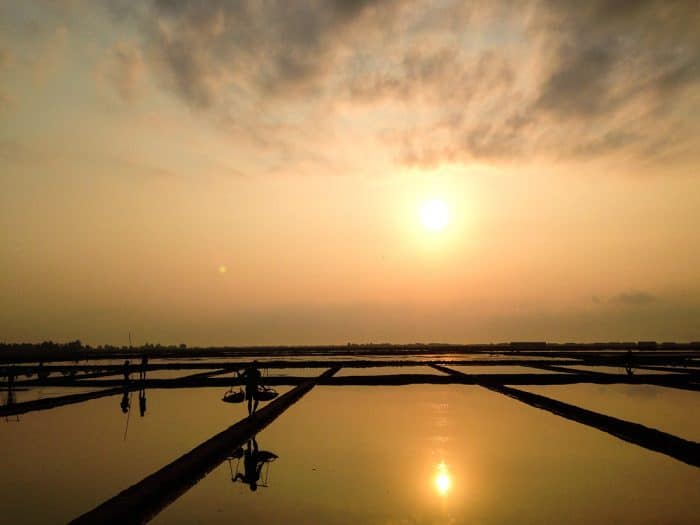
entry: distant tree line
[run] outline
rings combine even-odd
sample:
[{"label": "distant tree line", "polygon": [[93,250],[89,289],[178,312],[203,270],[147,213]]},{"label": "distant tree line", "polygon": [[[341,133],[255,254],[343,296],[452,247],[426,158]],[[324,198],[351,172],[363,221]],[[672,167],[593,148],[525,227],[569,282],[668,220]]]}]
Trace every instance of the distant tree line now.
[{"label": "distant tree line", "polygon": [[188,348],[186,344],[172,345],[164,345],[147,343],[141,346],[118,346],[109,344],[93,346],[83,343],[79,339],[63,343],[55,342],[50,340],[39,343],[0,343],[0,351],[17,351],[30,350],[35,351],[39,350],[44,351],[88,351],[92,350],[99,351],[113,351],[166,350],[185,350]]}]

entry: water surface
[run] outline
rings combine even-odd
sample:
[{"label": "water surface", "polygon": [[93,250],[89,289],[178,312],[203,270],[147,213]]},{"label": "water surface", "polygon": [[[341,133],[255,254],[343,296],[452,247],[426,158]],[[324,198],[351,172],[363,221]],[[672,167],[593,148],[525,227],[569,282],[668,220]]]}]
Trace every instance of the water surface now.
[{"label": "water surface", "polygon": [[[416,385],[397,387],[318,386],[256,437],[260,448],[278,455],[265,469],[267,485],[251,492],[249,485],[231,481],[237,461],[225,462],[153,520],[160,524],[220,523],[451,524],[561,523],[696,524],[700,509],[700,470],[474,385]],[[6,523],[50,524],[66,522],[134,483],[246,415],[244,406],[221,403],[222,388],[147,391],[146,417],[139,417],[133,393],[131,414],[122,414],[117,396],[20,416],[20,422],[0,425],[1,460],[0,499]],[[628,386],[577,385],[562,387],[527,387],[533,391],[651,425],[697,441],[698,426],[689,410],[696,410],[695,393],[653,387],[654,394],[627,391]]]}]

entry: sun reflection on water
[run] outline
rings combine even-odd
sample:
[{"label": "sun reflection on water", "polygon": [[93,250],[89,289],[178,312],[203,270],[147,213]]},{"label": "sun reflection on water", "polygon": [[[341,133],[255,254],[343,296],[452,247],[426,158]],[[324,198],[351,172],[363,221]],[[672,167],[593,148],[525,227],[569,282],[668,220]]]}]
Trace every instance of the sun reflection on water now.
[{"label": "sun reflection on water", "polygon": [[437,470],[434,480],[435,487],[441,496],[446,496],[450,490],[452,486],[452,480],[447,467],[443,461],[437,465],[436,471]]}]

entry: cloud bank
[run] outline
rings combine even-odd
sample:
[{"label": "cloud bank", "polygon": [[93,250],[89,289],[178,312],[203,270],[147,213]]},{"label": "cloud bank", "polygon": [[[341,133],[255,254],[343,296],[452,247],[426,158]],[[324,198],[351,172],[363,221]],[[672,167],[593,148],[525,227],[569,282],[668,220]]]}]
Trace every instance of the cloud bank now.
[{"label": "cloud bank", "polygon": [[[697,2],[676,0],[473,2],[332,1],[292,2],[157,0],[145,4],[109,3],[110,12],[122,23],[138,29],[142,54],[164,88],[195,109],[223,115],[265,136],[282,135],[292,127],[339,131],[338,118],[366,123],[400,163],[434,166],[445,162],[508,161],[542,156],[582,160],[618,155],[629,161],[687,161],[697,145],[700,67],[700,9]],[[122,54],[123,78],[114,81],[120,93],[128,94],[134,57]]]}]

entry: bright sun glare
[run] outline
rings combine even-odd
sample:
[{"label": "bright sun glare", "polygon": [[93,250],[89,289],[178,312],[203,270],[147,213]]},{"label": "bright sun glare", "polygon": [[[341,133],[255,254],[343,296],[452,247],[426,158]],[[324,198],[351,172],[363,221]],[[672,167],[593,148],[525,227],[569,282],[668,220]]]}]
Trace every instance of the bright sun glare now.
[{"label": "bright sun glare", "polygon": [[440,463],[437,467],[437,473],[434,479],[435,486],[440,495],[446,495],[449,491],[451,487],[452,483],[447,467],[444,463]]},{"label": "bright sun glare", "polygon": [[449,224],[449,209],[447,205],[444,201],[437,199],[431,199],[423,203],[420,208],[420,219],[423,225],[428,231],[435,232],[443,230]]}]

